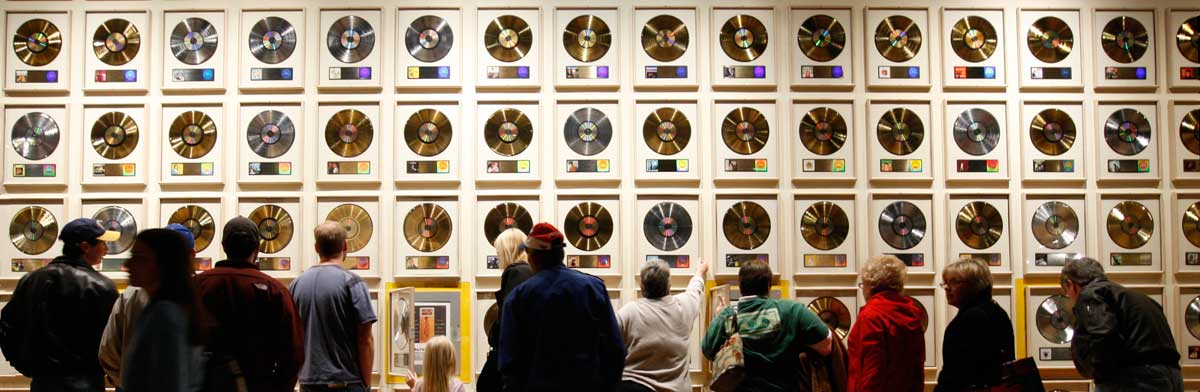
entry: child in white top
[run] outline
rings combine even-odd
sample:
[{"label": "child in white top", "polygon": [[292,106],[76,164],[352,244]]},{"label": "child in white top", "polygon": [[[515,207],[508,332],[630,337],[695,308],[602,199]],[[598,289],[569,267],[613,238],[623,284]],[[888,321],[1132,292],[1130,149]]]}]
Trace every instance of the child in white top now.
[{"label": "child in white top", "polygon": [[465,386],[455,375],[457,371],[455,347],[449,338],[440,335],[432,338],[425,343],[425,350],[423,360],[423,377],[418,377],[410,371],[406,382],[413,392],[466,392]]}]

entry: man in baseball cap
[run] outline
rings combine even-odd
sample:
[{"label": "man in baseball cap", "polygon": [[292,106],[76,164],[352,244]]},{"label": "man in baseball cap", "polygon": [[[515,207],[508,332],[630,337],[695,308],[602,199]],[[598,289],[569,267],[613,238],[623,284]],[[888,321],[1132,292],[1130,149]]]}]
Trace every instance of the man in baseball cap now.
[{"label": "man in baseball cap", "polygon": [[63,227],[59,237],[64,243],[63,254],[67,256],[80,256],[90,265],[99,265],[108,251],[107,242],[120,240],[120,232],[106,230],[97,220],[89,218],[80,218],[69,222]]}]

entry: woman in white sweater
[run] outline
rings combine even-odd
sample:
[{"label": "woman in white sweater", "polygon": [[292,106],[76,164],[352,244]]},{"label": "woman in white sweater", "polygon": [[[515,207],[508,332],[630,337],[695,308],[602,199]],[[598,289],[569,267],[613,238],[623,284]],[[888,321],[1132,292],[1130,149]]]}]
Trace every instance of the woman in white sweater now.
[{"label": "woman in white sweater", "polygon": [[677,392],[691,391],[689,372],[689,353],[691,330],[703,306],[704,279],[709,266],[701,261],[685,292],[670,297],[670,268],[664,261],[652,260],[643,265],[640,272],[642,293],[643,298],[624,306],[618,311],[617,318],[628,352],[621,381],[616,392],[636,391]]}]

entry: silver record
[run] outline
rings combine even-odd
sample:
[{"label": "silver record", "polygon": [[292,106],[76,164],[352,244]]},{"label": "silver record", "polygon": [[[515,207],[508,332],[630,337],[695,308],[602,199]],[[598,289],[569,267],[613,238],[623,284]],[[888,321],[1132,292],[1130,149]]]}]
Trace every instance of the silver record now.
[{"label": "silver record", "polygon": [[1146,149],[1149,145],[1151,137],[1151,125],[1145,116],[1137,110],[1125,108],[1117,110],[1108,117],[1104,125],[1104,138],[1109,147],[1116,153],[1127,156],[1135,155]]},{"label": "silver record", "polygon": [[202,64],[213,56],[218,48],[219,38],[216,28],[204,18],[185,18],[175,26],[169,38],[169,47],[174,57],[185,64],[194,65]]},{"label": "silver record", "polygon": [[440,60],[446,56],[454,45],[454,33],[449,23],[441,17],[434,15],[424,15],[413,20],[405,31],[405,45],[410,55],[419,61],[428,63]]},{"label": "silver record", "polygon": [[1032,232],[1036,240],[1044,246],[1051,249],[1061,249],[1067,247],[1075,241],[1079,231],[1079,222],[1076,214],[1071,207],[1061,201],[1049,201],[1041,205],[1035,210],[1031,225]]},{"label": "silver record", "polygon": [[906,250],[914,247],[922,241],[926,231],[926,222],[924,214],[916,205],[905,201],[896,201],[885,207],[879,217],[878,228],[881,238],[890,246],[899,250]]},{"label": "silver record", "polygon": [[121,237],[117,240],[107,242],[108,246],[108,255],[121,254],[130,249],[136,237],[138,230],[137,223],[130,211],[120,206],[108,206],[101,209],[94,214],[92,218],[98,221],[106,230],[119,232]]},{"label": "silver record", "polygon": [[252,26],[248,38],[249,49],[252,55],[260,61],[267,64],[278,64],[288,59],[295,50],[297,42],[297,36],[293,25],[285,19],[273,15],[260,20]]},{"label": "silver record", "polygon": [[1072,341],[1074,334],[1074,316],[1072,312],[1073,305],[1067,296],[1060,295],[1054,295],[1047,298],[1038,306],[1035,319],[1038,332],[1047,340],[1055,344],[1067,344]]},{"label": "silver record", "polygon": [[265,110],[256,115],[249,123],[246,130],[247,143],[253,152],[264,158],[276,158],[286,153],[293,144],[295,136],[295,128],[291,119],[284,113],[274,110]]},{"label": "silver record", "polygon": [[568,147],[577,154],[588,156],[595,155],[603,151],[610,144],[612,137],[612,125],[607,116],[599,110],[591,108],[581,108],[572,113],[566,120],[563,130],[564,139]]},{"label": "silver record", "polygon": [[963,152],[975,156],[981,156],[995,149],[1000,139],[1000,130],[996,118],[988,111],[976,108],[971,108],[960,113],[953,125],[953,136],[956,143]]},{"label": "silver record", "polygon": [[18,118],[11,131],[11,142],[14,149],[19,155],[26,159],[36,161],[46,158],[56,150],[60,137],[60,130],[54,119],[44,112],[30,112]]},{"label": "silver record", "polygon": [[333,57],[342,62],[349,64],[356,63],[366,58],[373,50],[375,42],[375,32],[372,26],[365,20],[357,16],[347,15],[336,20],[330,27],[326,36],[326,45]]},{"label": "silver record", "polygon": [[1185,312],[1185,322],[1188,332],[1195,338],[1200,339],[1200,296],[1197,296],[1190,301],[1187,306]]},{"label": "silver record", "polygon": [[661,202],[652,207],[645,216],[643,222],[643,229],[645,238],[652,246],[661,251],[668,252],[680,249],[687,243],[691,236],[693,223],[689,212],[681,205],[671,202]]}]

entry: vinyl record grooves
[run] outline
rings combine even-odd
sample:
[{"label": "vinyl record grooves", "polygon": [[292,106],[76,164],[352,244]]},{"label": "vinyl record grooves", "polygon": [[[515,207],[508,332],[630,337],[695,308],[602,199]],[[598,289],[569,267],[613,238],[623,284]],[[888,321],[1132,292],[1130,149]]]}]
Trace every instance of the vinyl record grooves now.
[{"label": "vinyl record grooves", "polygon": [[1037,308],[1035,319],[1037,328],[1042,337],[1054,344],[1069,344],[1074,336],[1074,316],[1072,312],[1073,303],[1064,295],[1054,295],[1045,299]]},{"label": "vinyl record grooves", "polygon": [[414,207],[407,213],[403,222],[403,227],[405,239],[411,247],[421,252],[434,252],[444,247],[450,238],[453,228],[449,213],[439,205],[432,203],[423,203]]},{"label": "vinyl record grooves", "polygon": [[896,201],[885,207],[878,218],[878,228],[881,238],[891,247],[898,250],[905,250],[913,248],[922,241],[926,233],[926,221],[924,213],[914,204],[904,201]]},{"label": "vinyl record grooves", "polygon": [[562,35],[563,44],[568,54],[577,61],[585,62],[593,62],[603,57],[611,46],[612,35],[607,24],[600,18],[594,15],[581,15],[569,21]]},{"label": "vinyl record grooves", "polygon": [[764,208],[757,203],[750,201],[742,201],[731,206],[723,216],[722,225],[722,230],[726,240],[731,244],[739,249],[750,250],[760,247],[771,235],[771,218]]},{"label": "vinyl record grooves", "polygon": [[120,238],[115,241],[111,241],[107,242],[108,248],[107,255],[114,255],[123,253],[131,248],[138,233],[138,229],[137,224],[131,212],[124,208],[119,206],[108,206],[101,209],[94,214],[92,218],[108,231],[120,232]]},{"label": "vinyl record grooves", "polygon": [[922,37],[920,29],[910,18],[900,15],[893,15],[886,18],[877,26],[874,38],[876,49],[884,58],[893,62],[901,63],[913,59],[920,50],[922,45]]},{"label": "vinyl record grooves", "polygon": [[519,110],[512,108],[506,108],[495,111],[488,119],[484,127],[484,140],[492,151],[503,156],[514,156],[523,152],[531,145],[533,137],[532,123],[528,117]]},{"label": "vinyl record grooves", "polygon": [[1187,150],[1193,154],[1200,154],[1200,109],[1196,109],[1185,114],[1179,126],[1180,138]]},{"label": "vinyl record grooves", "polygon": [[252,210],[248,217],[252,221],[258,226],[260,236],[259,247],[260,253],[273,254],[279,252],[288,246],[294,233],[294,225],[292,217],[283,207],[267,203]]},{"label": "vinyl record grooves", "polygon": [[117,66],[123,65],[135,58],[140,49],[141,39],[138,28],[126,19],[113,18],[105,21],[99,25],[93,35],[93,52],[100,61],[108,65]]},{"label": "vinyl record grooves", "polygon": [[662,62],[671,62],[681,57],[687,50],[689,43],[689,35],[687,26],[679,19],[673,16],[664,14],[656,16],[648,21],[643,27],[641,35],[642,47],[646,54],[653,59]]},{"label": "vinyl record grooves", "polygon": [[890,110],[883,115],[877,124],[877,139],[883,148],[893,154],[901,156],[910,154],[922,145],[925,134],[923,122],[915,112],[904,108],[896,108]]},{"label": "vinyl record grooves", "polygon": [[373,126],[369,118],[364,113],[354,109],[343,109],[334,114],[328,121],[325,128],[325,141],[332,152],[341,157],[348,158],[360,155],[368,149],[373,140]]},{"label": "vinyl record grooves", "polygon": [[1188,19],[1177,29],[1176,40],[1178,50],[1185,58],[1194,63],[1200,63],[1200,16],[1195,16]]},{"label": "vinyl record grooves", "polygon": [[213,120],[205,113],[198,111],[187,111],[177,116],[170,126],[168,135],[170,144],[173,150],[182,157],[190,159],[197,159],[205,156],[213,149],[217,140],[217,129]]},{"label": "vinyl record grooves", "polygon": [[326,36],[326,46],[332,56],[340,62],[350,64],[359,62],[366,58],[373,50],[375,42],[375,31],[369,22],[357,16],[347,15],[338,19],[331,24]]},{"label": "vinyl record grooves", "polygon": [[1101,35],[1101,42],[1103,50],[1109,58],[1120,63],[1132,63],[1140,59],[1145,53],[1149,45],[1149,36],[1147,31],[1140,21],[1132,17],[1120,16],[1109,21],[1105,26]]},{"label": "vinyl record grooves", "polygon": [[996,49],[998,38],[994,28],[987,19],[976,16],[968,16],[955,23],[951,32],[951,47],[958,57],[968,62],[977,63],[989,59]]},{"label": "vinyl record grooves", "polygon": [[215,54],[218,46],[219,37],[215,27],[206,20],[192,17],[184,19],[175,26],[169,38],[169,47],[174,57],[181,62],[190,65],[198,65],[204,63]]},{"label": "vinyl record grooves", "polygon": [[533,228],[533,221],[531,215],[524,207],[519,204],[511,202],[505,202],[491,209],[486,215],[484,219],[484,234],[488,244],[494,244],[497,237],[508,229],[515,228],[527,234]]},{"label": "vinyl record grooves", "polygon": [[10,223],[9,233],[12,244],[20,251],[28,255],[36,255],[46,252],[54,243],[58,236],[58,227],[56,219],[50,211],[42,207],[34,206],[29,206],[21,209],[14,215]]},{"label": "vinyl record grooves", "polygon": [[115,160],[127,157],[135,150],[139,140],[139,128],[132,118],[121,112],[113,111],[101,115],[95,122],[91,130],[91,145],[98,154],[107,159]]},{"label": "vinyl record grooves", "polygon": [[214,220],[211,214],[201,206],[195,205],[187,205],[178,209],[171,214],[168,219],[168,224],[179,224],[187,228],[193,234],[194,240],[194,251],[198,253],[204,251],[211,243],[214,238],[216,230]]},{"label": "vinyl record grooves", "polygon": [[1052,16],[1048,16],[1039,19],[1032,24],[1027,34],[1027,45],[1033,56],[1043,62],[1053,64],[1061,61],[1070,55],[1073,44],[1073,34],[1071,28],[1061,19]]},{"label": "vinyl record grooves", "polygon": [[1146,244],[1154,233],[1154,219],[1147,207],[1137,201],[1122,201],[1113,207],[1109,212],[1106,219],[1106,225],[1108,234],[1115,244],[1126,249],[1136,249]]},{"label": "vinyl record grooves", "polygon": [[1150,123],[1142,113],[1136,110],[1127,108],[1117,110],[1108,117],[1104,125],[1104,138],[1109,147],[1115,152],[1122,155],[1129,156],[1140,153],[1149,146],[1152,131]]},{"label": "vinyl record grooves", "polygon": [[341,204],[331,210],[327,215],[326,220],[337,222],[343,225],[347,232],[348,253],[353,253],[362,250],[369,242],[373,233],[373,220],[367,211],[358,205],[352,204]]},{"label": "vinyl record grooves", "polygon": [[1035,148],[1045,154],[1053,156],[1060,155],[1070,150],[1076,138],[1076,130],[1075,123],[1067,113],[1057,109],[1045,109],[1037,114],[1032,121],[1029,129],[1031,141]]},{"label": "vinyl record grooves", "polygon": [[599,110],[592,108],[582,108],[573,112],[567,119],[563,129],[564,140],[569,148],[576,153],[585,156],[592,156],[604,151],[611,141],[613,133],[611,123],[607,116]]},{"label": "vinyl record grooves", "polygon": [[845,339],[849,332],[850,328],[850,313],[844,303],[833,297],[823,296],[814,299],[808,303],[807,308],[818,316],[828,327],[832,331],[837,334],[839,338]]},{"label": "vinyl record grooves", "polygon": [[675,108],[664,107],[656,110],[647,117],[643,124],[643,139],[649,148],[659,154],[668,156],[676,154],[686,147],[690,139],[690,122],[684,114]]},{"label": "vinyl record grooves", "polygon": [[435,109],[421,109],[411,115],[405,123],[404,132],[404,139],[411,151],[421,156],[427,157],[436,156],[447,149],[453,137],[453,131],[451,123],[446,115]]},{"label": "vinyl record grooves", "polygon": [[809,111],[802,117],[799,127],[799,135],[802,143],[807,150],[815,154],[825,156],[839,151],[847,139],[847,125],[841,114],[832,108],[820,107]]},{"label": "vinyl record grooves", "polygon": [[1200,295],[1188,302],[1185,312],[1185,324],[1188,331],[1195,338],[1200,339]]},{"label": "vinyl record grooves", "polygon": [[13,50],[20,61],[31,66],[42,66],[48,64],[54,60],[62,49],[62,37],[58,28],[50,21],[43,19],[30,19],[19,26],[13,37]]},{"label": "vinyl record grooves", "polygon": [[528,54],[533,42],[533,35],[532,30],[525,20],[515,15],[501,15],[490,22],[484,32],[484,45],[488,52],[494,59],[504,62],[513,62],[521,59]]},{"label": "vinyl record grooves", "polygon": [[693,223],[690,214],[683,206],[673,202],[659,202],[648,211],[643,220],[643,230],[646,240],[656,249],[666,252],[676,251],[686,245],[692,233]]},{"label": "vinyl record grooves", "polygon": [[449,23],[439,16],[433,15],[424,15],[413,20],[405,31],[405,43],[407,51],[411,56],[419,61],[428,63],[440,60],[446,56],[452,48],[454,43],[454,33]]},{"label": "vinyl record grooves", "polygon": [[721,132],[724,143],[731,150],[742,155],[749,155],[757,153],[766,145],[770,135],[770,126],[765,116],[756,109],[749,107],[740,107],[730,111],[725,117],[722,123]]},{"label": "vinyl record grooves", "polygon": [[811,246],[817,249],[826,251],[834,249],[841,245],[847,237],[849,232],[849,220],[847,214],[837,204],[827,201],[819,201],[809,206],[802,215],[800,231],[805,241]]},{"label": "vinyl record grooves", "polygon": [[13,126],[11,133],[11,143],[15,151],[23,158],[34,161],[46,158],[56,150],[60,140],[60,130],[54,119],[44,112],[31,112],[19,117]]},{"label": "vinyl record grooves", "polygon": [[251,28],[248,39],[250,53],[261,62],[268,64],[278,64],[288,59],[295,50],[297,42],[297,37],[294,27],[285,19],[273,16],[269,16],[258,21]]},{"label": "vinyl record grooves", "polygon": [[725,54],[732,59],[741,62],[747,62],[755,60],[766,51],[768,44],[768,33],[766,27],[755,17],[748,15],[736,15],[725,22],[720,29],[719,36],[720,45]]},{"label": "vinyl record grooves", "polygon": [[829,62],[841,54],[846,42],[846,34],[844,28],[836,18],[828,15],[815,15],[806,19],[801,25],[797,34],[797,43],[802,53],[811,60],[819,62]]},{"label": "vinyl record grooves", "polygon": [[1000,130],[998,122],[991,113],[983,109],[971,108],[960,113],[953,125],[953,137],[960,150],[971,155],[980,156],[993,151],[1000,141]]},{"label": "vinyl record grooves", "polygon": [[1200,202],[1196,202],[1188,206],[1183,215],[1181,226],[1185,238],[1194,246],[1200,247]]},{"label": "vinyl record grooves", "polygon": [[295,127],[292,121],[285,113],[274,110],[264,110],[255,116],[248,125],[246,130],[248,146],[260,157],[269,159],[281,156],[290,150],[295,138]]},{"label": "vinyl record grooves", "polygon": [[575,248],[585,251],[595,251],[605,246],[612,237],[613,229],[613,221],[609,212],[602,205],[592,202],[583,202],[573,207],[567,214],[564,221],[564,230],[566,238]]},{"label": "vinyl record grooves", "polygon": [[994,245],[1000,240],[1003,233],[1003,217],[992,204],[982,201],[974,201],[966,204],[958,211],[955,228],[957,236],[964,244],[973,249],[980,250],[987,249]]},{"label": "vinyl record grooves", "polygon": [[1079,232],[1079,222],[1076,214],[1071,207],[1060,201],[1049,201],[1039,206],[1035,211],[1031,223],[1031,230],[1036,240],[1044,246],[1050,249],[1063,249],[1074,242]]}]

